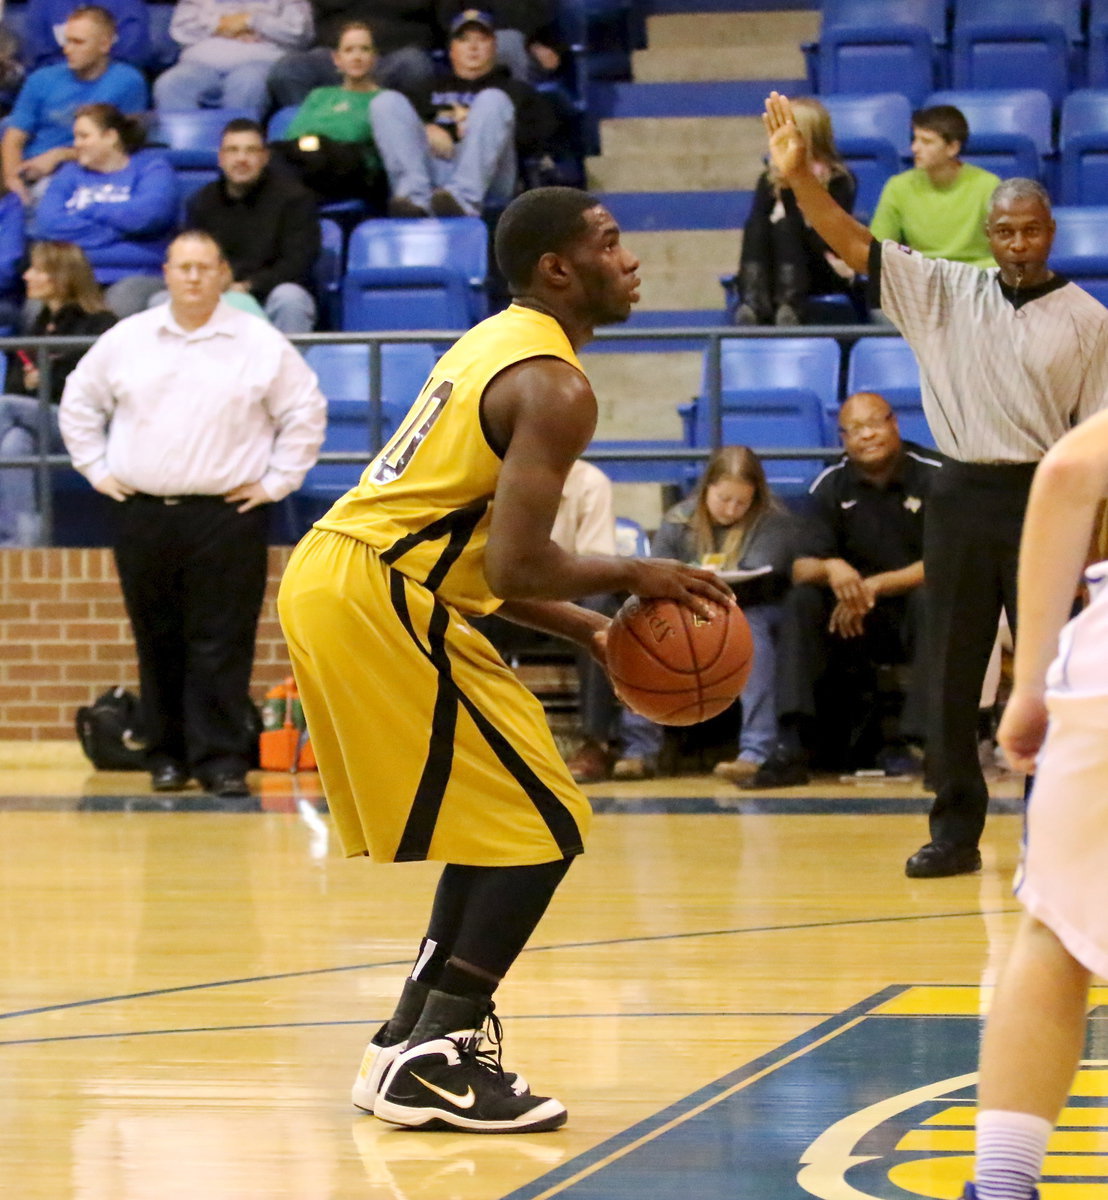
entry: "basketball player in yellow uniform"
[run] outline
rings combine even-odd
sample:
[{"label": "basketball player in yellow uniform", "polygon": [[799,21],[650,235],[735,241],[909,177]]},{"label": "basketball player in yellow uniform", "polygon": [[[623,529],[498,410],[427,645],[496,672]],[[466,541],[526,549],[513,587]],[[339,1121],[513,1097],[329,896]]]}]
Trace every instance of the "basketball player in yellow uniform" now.
[{"label": "basketball player in yellow uniform", "polygon": [[541,708],[466,617],[491,612],[566,638],[602,656],[608,618],[567,602],[578,596],[619,591],[674,599],[706,613],[732,596],[713,573],[662,559],[575,558],[549,539],[567,473],[594,433],[597,403],[575,353],[598,325],[626,320],[638,295],[637,260],[621,243],[618,224],[592,196],[570,188],[544,188],[525,193],[506,209],[495,234],[496,259],[516,298],[510,308],[470,330],[439,360],[407,417],[352,491],[340,500],[296,548],[282,582],[279,608],[324,787],[345,851],[383,862],[431,859],[445,862],[426,934],[393,1016],[370,1042],[353,1090],[354,1104],[396,1124],[493,1132],[537,1131],[564,1124],[566,1111],[557,1100],[536,1096],[480,1047],[493,992],[535,928],[586,836],[590,808],[558,754]]}]

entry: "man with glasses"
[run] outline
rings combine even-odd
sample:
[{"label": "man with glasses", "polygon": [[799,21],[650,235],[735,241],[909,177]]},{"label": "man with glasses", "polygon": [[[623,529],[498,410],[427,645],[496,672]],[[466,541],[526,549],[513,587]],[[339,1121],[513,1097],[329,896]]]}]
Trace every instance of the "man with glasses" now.
[{"label": "man with glasses", "polygon": [[170,302],[125,319],[98,340],[68,377],[59,412],[60,430],[75,467],[118,505],[114,551],[122,591],[135,638],[152,785],[156,791],[181,791],[193,777],[213,796],[232,800],[250,795],[245,776],[257,740],[251,725],[249,691],[256,629],[267,578],[267,539],[270,505],[296,489],[315,460],[323,438],[327,408],[315,376],[289,342],[267,323],[222,301],[231,273],[214,239],[195,230],[178,236],[169,246],[164,270]]},{"label": "man with glasses", "polygon": [[315,196],[296,180],[269,168],[269,154],[260,125],[249,118],[234,118],[222,131],[219,153],[220,178],[198,189],[188,204],[188,227],[206,231],[219,243],[234,276],[230,290],[253,295],[275,327],[286,335],[312,332],[318,311],[310,289],[312,268],[319,254],[322,239]]},{"label": "man with glasses", "polygon": [[925,677],[919,661],[923,647],[923,528],[928,495],[941,465],[937,457],[901,439],[895,414],[882,396],[862,391],[847,398],[840,411],[838,424],[846,454],[817,477],[810,489],[810,510],[793,569],[793,585],[784,602],[778,642],[777,700],[781,743],[776,750],[742,786],[755,789],[808,783],[808,764],[819,730],[829,724],[817,701],[823,682],[833,677],[841,684],[834,692],[836,711],[845,713],[861,695],[843,694],[843,681],[860,682],[859,665],[908,663],[910,680],[896,731],[879,759],[892,774],[906,768],[910,747],[923,741]]}]

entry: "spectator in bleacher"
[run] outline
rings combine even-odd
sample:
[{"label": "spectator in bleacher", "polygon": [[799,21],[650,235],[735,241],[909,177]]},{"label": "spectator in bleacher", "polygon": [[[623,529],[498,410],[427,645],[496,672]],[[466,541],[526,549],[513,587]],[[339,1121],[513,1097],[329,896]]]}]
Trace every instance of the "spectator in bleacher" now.
[{"label": "spectator in bleacher", "polygon": [[[64,62],[65,25],[72,13],[83,6],[76,0],[28,0],[25,13],[23,56],[32,69]],[[142,0],[103,0],[102,7],[113,17],[117,37],[112,48],[113,58],[143,69],[151,65],[153,56],[147,5]]]},{"label": "spectator in bleacher", "polygon": [[[837,419],[845,455],[822,472],[810,487],[809,506],[792,572],[793,587],[785,597],[778,644],[777,696],[780,739],[772,754],[747,783],[752,787],[778,787],[808,783],[808,767],[822,727],[842,728],[819,702],[834,704],[836,713],[858,718],[859,686],[869,686],[878,664],[908,664],[909,682],[887,744],[878,749],[877,764],[891,774],[914,772],[918,760],[912,751],[924,742],[927,680],[924,640],[923,543],[925,517],[933,479],[941,467],[939,456],[901,439],[895,413],[882,396],[861,391],[846,399]],[[833,678],[835,688],[821,692],[821,683]],[[828,747],[836,758],[846,748]]]},{"label": "spectator in bleacher", "polygon": [[11,110],[26,74],[25,67],[21,59],[21,48],[19,40],[13,31],[5,25],[0,25],[0,114],[6,115]]},{"label": "spectator in bleacher", "polygon": [[371,30],[366,23],[355,21],[343,25],[333,57],[340,76],[340,86],[314,88],[295,114],[283,138],[271,146],[278,156],[321,200],[366,199],[374,208],[384,203],[384,174],[374,140],[372,115],[374,100],[382,93],[375,79],[376,54]]},{"label": "spectator in bleacher", "polygon": [[968,123],[960,110],[948,104],[917,110],[912,117],[912,142],[913,168],[891,177],[885,184],[870,225],[871,234],[879,241],[888,239],[915,250],[928,257],[940,257],[984,268],[995,266],[985,227],[991,195],[1001,180],[995,174],[959,159],[969,135]]},{"label": "spectator in bleacher", "polygon": [[[98,336],[115,323],[116,317],[108,310],[84,253],[72,243],[47,241],[34,244],[24,277],[27,299],[38,303],[38,311],[22,331],[29,336]],[[36,350],[28,349],[10,353],[0,406],[0,458],[21,457],[37,453],[42,425],[39,398],[40,375]],[[10,468],[0,469],[0,546],[25,546],[41,544],[41,532],[33,468]],[[64,450],[58,426],[58,406],[67,377],[85,352],[84,348],[49,350],[50,380],[47,438],[50,453]]]},{"label": "spectator in bleacher", "polygon": [[309,0],[176,0],[169,35],[183,47],[178,61],[156,79],[153,87],[155,107],[160,110],[187,110],[202,107],[251,109],[260,117],[268,104],[267,79],[270,68],[287,52],[309,46],[312,35],[312,14]]},{"label": "spectator in bleacher", "polygon": [[[498,64],[507,68],[513,77],[524,82],[547,77],[560,67],[563,53],[558,33],[554,25],[555,10],[549,0],[487,0],[483,7],[495,26]],[[448,32],[453,22],[470,5],[464,0],[439,0],[439,18],[442,29]]]},{"label": "spectator in bleacher", "polygon": [[143,148],[144,130],[140,120],[123,115],[114,105],[100,103],[81,106],[72,127],[76,160],[65,164],[54,174],[38,206],[31,229],[33,238],[74,242],[86,252],[98,282],[106,288],[105,299],[119,318],[143,310],[152,295],[162,287],[161,265],[176,223],[179,204],[179,183],[166,155],[160,150]]},{"label": "spectator in bleacher", "polygon": [[[803,217],[792,194],[770,167],[760,175],[743,232],[738,279],[741,300],[734,317],[737,325],[771,324],[790,326],[803,325],[808,298],[813,295],[849,291],[853,276]],[[844,210],[852,213],[857,189],[856,179],[840,157],[834,141],[830,114],[818,100],[802,97],[794,101],[797,124],[809,146],[814,170],[821,183]]]},{"label": "spectator in bleacher", "polygon": [[314,196],[298,183],[272,170],[260,125],[242,117],[229,122],[222,132],[219,154],[221,177],[198,190],[189,200],[187,226],[209,232],[219,244],[232,270],[232,291],[253,295],[277,330],[287,334],[311,332],[316,320],[316,304],[310,289],[312,267],[321,250],[320,224]]},{"label": "spectator in bleacher", "polygon": [[31,73],[20,91],[0,143],[0,158],[5,186],[27,205],[32,204],[31,188],[38,197],[45,187],[43,181],[76,156],[72,142],[74,117],[80,106],[96,103],[110,104],[127,114],[143,112],[147,107],[147,84],[142,74],[132,65],[112,59],[116,23],[110,13],[98,6],[85,6],[75,9],[65,22],[63,50],[67,62],[40,68]]},{"label": "spectator in bleacher", "polygon": [[[775,689],[777,628],[795,554],[796,520],[772,495],[760,460],[748,447],[730,446],[713,452],[694,494],[668,511],[651,545],[651,555],[693,564],[723,573],[764,571],[759,575],[731,584],[750,625],[754,645],[753,668],[741,696],[742,716],[737,759],[728,765],[731,779],[752,777],[777,745],[777,724]],[[625,709],[621,718],[622,752],[612,771],[615,778],[638,779],[655,773],[663,743],[663,727]]]},{"label": "spectator in bleacher", "polygon": [[312,0],[317,45],[310,49],[287,55],[276,63],[269,73],[268,84],[272,105],[278,108],[300,105],[314,88],[340,86],[341,80],[333,56],[342,29],[350,22],[363,22],[369,26],[378,58],[376,69],[377,78],[383,87],[410,89],[421,87],[433,77],[434,65],[430,52],[434,48],[437,23],[434,0]]},{"label": "spectator in bleacher", "polygon": [[496,65],[496,41],[491,19],[480,10],[467,9],[452,22],[449,50],[450,69],[441,73],[429,87],[407,96],[389,90],[374,101],[374,136],[389,178],[391,215],[453,217],[479,214],[487,201],[507,203],[517,190],[519,156],[545,151],[559,129],[559,118],[547,99]]}]

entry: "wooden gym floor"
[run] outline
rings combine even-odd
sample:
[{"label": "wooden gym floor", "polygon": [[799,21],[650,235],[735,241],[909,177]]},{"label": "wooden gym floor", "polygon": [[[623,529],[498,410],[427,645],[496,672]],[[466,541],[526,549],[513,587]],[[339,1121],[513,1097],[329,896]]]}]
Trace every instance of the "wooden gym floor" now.
[{"label": "wooden gym floor", "polygon": [[[557,1133],[499,1137],[398,1131],[352,1109],[347,1096],[365,1041],[390,1011],[422,929],[436,872],[432,866],[379,867],[339,857],[314,777],[258,776],[261,812],[201,811],[198,795],[177,810],[145,792],[145,775],[91,775],[76,756],[53,748],[8,747],[0,792],[0,1193],[23,1200],[682,1200],[900,1200],[956,1197],[970,1169],[978,1023],[1017,920],[1009,885],[1021,837],[1017,783],[998,783],[979,876],[934,881],[906,880],[902,860],[924,839],[926,799],[914,784],[826,781],[774,795],[742,792],[706,777],[594,786],[595,836],[497,999],[506,1027],[506,1064],[567,1104],[570,1122]],[[1092,1200],[1108,1183],[1108,1025],[1097,1008],[1088,1059],[1048,1161],[1043,1200]]]}]

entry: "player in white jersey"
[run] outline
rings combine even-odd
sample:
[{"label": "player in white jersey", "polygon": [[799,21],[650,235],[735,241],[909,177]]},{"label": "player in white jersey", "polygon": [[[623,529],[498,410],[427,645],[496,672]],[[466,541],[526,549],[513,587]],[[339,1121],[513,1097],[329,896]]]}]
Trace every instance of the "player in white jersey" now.
[{"label": "player in white jersey", "polygon": [[1098,414],[1065,436],[1043,459],[1034,479],[1023,532],[1018,579],[1020,632],[1016,647],[1013,690],[997,736],[1013,768],[1035,773],[1017,892],[1025,912],[989,1014],[982,1046],[978,1098],[976,1178],[965,1194],[978,1200],[1028,1200],[1041,1174],[1047,1141],[1067,1098],[1084,1044],[1090,976],[1108,976],[1108,693],[1108,563],[1098,563],[1086,571],[1091,603],[1067,624],[1092,535],[1099,501],[1108,493],[1108,414]]}]

